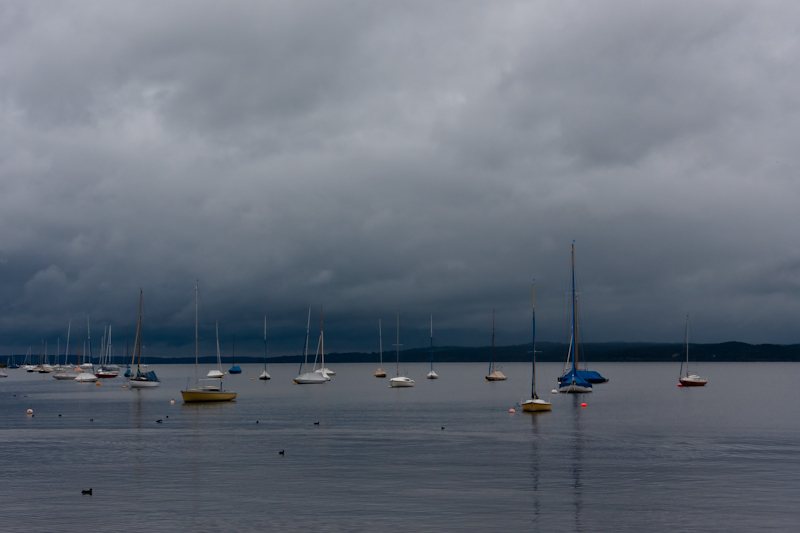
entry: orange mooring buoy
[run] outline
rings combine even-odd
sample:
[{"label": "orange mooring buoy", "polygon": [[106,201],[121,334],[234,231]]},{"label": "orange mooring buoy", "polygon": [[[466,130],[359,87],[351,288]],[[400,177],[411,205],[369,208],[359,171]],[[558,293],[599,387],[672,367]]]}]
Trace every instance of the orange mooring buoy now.
[{"label": "orange mooring buoy", "polygon": [[583,408],[587,407],[587,404],[586,403],[581,403],[581,407],[585,407]]},{"label": "orange mooring buoy", "polygon": [[513,413],[511,414],[515,413],[515,409],[514,408],[510,408],[512,409],[509,409],[509,413]]}]

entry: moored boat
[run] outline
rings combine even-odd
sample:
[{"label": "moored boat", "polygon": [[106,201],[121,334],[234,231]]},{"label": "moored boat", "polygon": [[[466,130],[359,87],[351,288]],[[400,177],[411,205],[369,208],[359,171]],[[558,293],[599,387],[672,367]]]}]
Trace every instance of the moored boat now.
[{"label": "moored boat", "polygon": [[572,362],[572,368],[558,379],[558,391],[562,393],[587,393],[592,392],[592,385],[585,379],[580,374],[577,368],[578,351],[577,346],[578,342],[577,309],[577,297],[575,289],[575,272],[574,249],[574,240],[572,245],[571,266],[571,276],[572,292],[571,296],[572,316],[571,324],[572,328],[572,336],[570,344],[570,355]]},{"label": "moored boat", "polygon": [[[237,396],[236,391],[229,391],[221,389],[221,381],[213,380],[218,384],[205,385],[201,385],[201,382],[206,382],[210,380],[202,380],[198,379],[198,324],[197,319],[198,311],[198,287],[196,284],[195,291],[195,377],[195,385],[192,389],[187,384],[187,388],[181,391],[182,398],[185,403],[210,402],[229,401],[234,400]],[[217,349],[218,347],[218,336],[217,338]]]},{"label": "moored boat", "polygon": [[130,384],[131,388],[153,388],[158,386],[160,382],[154,371],[149,371],[142,367],[141,361],[142,327],[142,303],[143,293],[140,289],[140,304],[136,338],[134,346],[134,351],[133,358],[131,362],[131,366],[133,365],[138,353],[138,358],[136,370],[130,378]]},{"label": "moored boat", "polygon": [[681,367],[679,375],[679,387],[696,387],[705,386],[707,383],[707,379],[701,377],[697,374],[690,373],[689,366],[689,317],[688,313],[686,318],[685,335],[686,367],[686,373],[683,375],[683,362],[681,363]]},{"label": "moored boat", "polygon": [[486,381],[506,381],[508,377],[503,374],[500,368],[495,365],[495,317],[494,310],[493,308],[492,331],[492,348],[490,360],[489,373],[485,378]]},{"label": "moored boat", "polygon": [[396,347],[396,376],[389,380],[389,388],[413,387],[415,383],[413,380],[406,376],[401,374],[399,368],[399,347],[402,346],[399,342],[399,310],[397,313],[397,341],[395,345]]},{"label": "moored boat", "polygon": [[535,336],[535,282],[532,286],[532,313],[533,317],[532,360],[532,381],[531,398],[528,400],[521,403],[522,408],[524,412],[531,412],[550,411],[552,407],[551,403],[543,400],[538,397],[536,390],[536,379]]}]

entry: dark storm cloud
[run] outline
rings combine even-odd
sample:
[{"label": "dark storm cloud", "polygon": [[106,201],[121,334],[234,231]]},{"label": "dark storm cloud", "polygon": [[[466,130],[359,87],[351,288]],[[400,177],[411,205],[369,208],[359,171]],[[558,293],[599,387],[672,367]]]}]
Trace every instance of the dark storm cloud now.
[{"label": "dark storm cloud", "polygon": [[274,353],[296,352],[301,345],[308,304],[325,305],[329,350],[377,349],[376,321],[382,316],[387,335],[400,308],[406,347],[426,344],[428,315],[433,312],[438,344],[489,344],[492,308],[496,308],[499,344],[528,341],[530,280],[537,277],[539,331],[546,340],[562,340],[570,241],[575,238],[586,340],[681,340],[683,315],[692,313],[696,341],[800,342],[793,327],[799,316],[798,165],[797,8],[792,2],[615,2],[596,3],[500,2],[311,2],[23,3],[0,7],[0,188],[0,302],[1,346],[18,351],[44,337],[64,336],[69,317],[82,329],[86,313],[119,332],[134,325],[141,286],[151,350],[180,354],[193,340],[194,280],[201,279],[203,335],[208,342],[217,318],[225,335],[259,336],[266,313]]}]

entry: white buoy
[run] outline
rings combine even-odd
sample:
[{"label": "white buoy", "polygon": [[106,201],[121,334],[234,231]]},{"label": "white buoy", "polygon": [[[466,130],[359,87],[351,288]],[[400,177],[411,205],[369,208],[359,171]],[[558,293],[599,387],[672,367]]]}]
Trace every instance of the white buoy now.
[{"label": "white buoy", "polygon": [[555,388],[551,390],[551,394],[556,394],[558,393],[557,388],[556,390]]},{"label": "white buoy", "polygon": [[28,409],[27,412],[28,416],[29,415],[33,414],[33,410],[32,409]]},{"label": "white buoy", "polygon": [[171,405],[175,403],[175,401],[173,398],[170,402]]}]

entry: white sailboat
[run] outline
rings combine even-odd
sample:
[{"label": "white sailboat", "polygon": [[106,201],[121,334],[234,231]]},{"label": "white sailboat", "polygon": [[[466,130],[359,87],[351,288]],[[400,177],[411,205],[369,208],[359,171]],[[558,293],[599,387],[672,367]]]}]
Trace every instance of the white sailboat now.
[{"label": "white sailboat", "polygon": [[426,376],[427,379],[437,379],[440,377],[436,373],[433,368],[433,341],[432,320],[432,316],[431,314],[430,335],[430,346],[431,364],[431,368],[430,372]]},{"label": "white sailboat", "polygon": [[77,369],[70,368],[68,362],[68,351],[71,328],[71,321],[70,319],[68,327],[67,343],[65,349],[65,355],[64,366],[57,369],[53,374],[53,378],[59,380],[74,380],[81,372],[79,368]]},{"label": "white sailboat", "polygon": [[[81,383],[89,383],[96,382],[97,378],[93,371],[93,366],[91,363],[91,344],[89,316],[87,314],[87,339],[89,342],[89,355],[90,362],[81,364],[80,367],[83,372],[74,378],[75,381]],[[85,345],[84,343],[84,359],[85,357]]]},{"label": "white sailboat", "polygon": [[[183,401],[187,403],[192,402],[208,402],[229,401],[234,400],[238,394],[234,391],[223,390],[221,386],[222,381],[217,379],[209,380],[202,380],[198,379],[198,322],[197,318],[198,308],[198,287],[196,284],[195,291],[195,376],[196,381],[194,388],[189,388],[187,379],[187,388],[181,391]],[[201,380],[203,382],[212,382],[208,385],[200,385]]]},{"label": "white sailboat", "polygon": [[692,387],[705,386],[707,383],[707,379],[700,377],[698,374],[690,373],[689,368],[689,316],[687,313],[685,335],[686,365],[686,371],[683,375],[683,361],[681,364],[681,369],[679,375],[679,387]]},{"label": "white sailboat", "polygon": [[218,328],[218,322],[216,322],[216,345],[218,364],[218,369],[214,369],[210,370],[207,374],[207,378],[216,379],[220,379],[224,378],[224,373],[221,368],[221,357],[219,345]]},{"label": "white sailboat", "polygon": [[375,371],[374,377],[379,378],[386,378],[386,372],[382,368],[382,334],[381,321],[379,318],[379,341],[380,365],[376,372]]},{"label": "white sailboat", "polygon": [[[307,327],[307,334],[305,348],[304,362],[301,366],[300,370],[301,374],[294,379],[294,383],[299,384],[323,384],[330,380],[326,373],[314,371],[302,373],[303,365],[307,366],[307,358],[309,338],[310,318],[311,308],[309,308],[309,313]],[[320,353],[320,345],[322,348],[322,367],[324,367],[324,342],[322,322],[322,311],[321,314],[321,329],[314,366],[316,366],[317,355]]]},{"label": "white sailboat", "polygon": [[260,376],[259,375],[259,380],[267,380],[271,379],[271,377],[267,370],[267,338],[266,340],[267,332],[267,326],[266,322],[267,318],[265,315],[264,320],[264,369]]},{"label": "white sailboat", "polygon": [[[321,349],[321,363],[320,368],[314,370],[314,372],[321,374],[326,377],[330,380],[329,376],[335,376],[337,373],[325,367],[324,360],[324,340],[322,334],[322,308],[321,310],[321,333],[320,337]],[[315,364],[316,367],[316,361]]]},{"label": "white sailboat", "polygon": [[494,360],[495,358],[495,322],[494,309],[493,309],[492,332],[492,349],[489,370],[489,374],[485,377],[486,381],[503,381],[507,380],[507,376],[504,375],[501,370],[500,367],[496,367]]},{"label": "white sailboat", "polygon": [[399,310],[397,313],[397,341],[395,345],[396,347],[396,376],[389,380],[389,388],[414,387],[414,381],[406,376],[400,374],[399,367],[399,347],[402,346],[399,342]]}]

